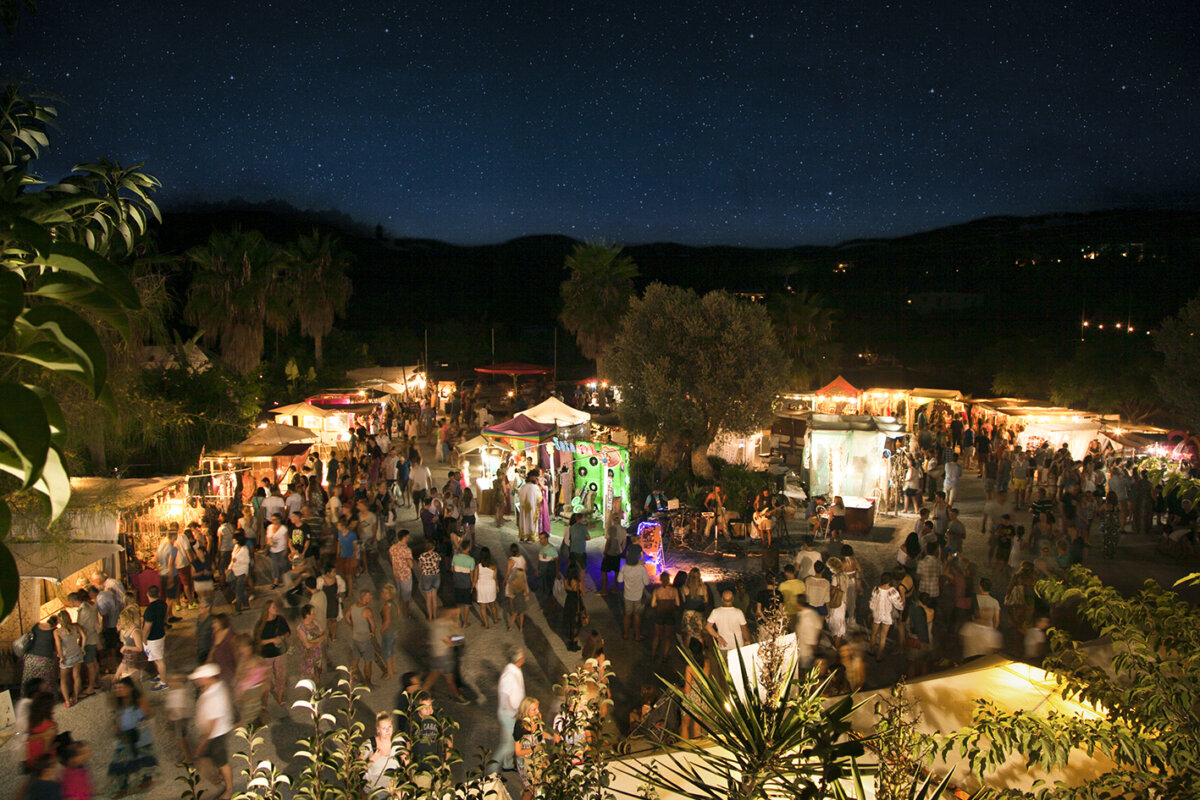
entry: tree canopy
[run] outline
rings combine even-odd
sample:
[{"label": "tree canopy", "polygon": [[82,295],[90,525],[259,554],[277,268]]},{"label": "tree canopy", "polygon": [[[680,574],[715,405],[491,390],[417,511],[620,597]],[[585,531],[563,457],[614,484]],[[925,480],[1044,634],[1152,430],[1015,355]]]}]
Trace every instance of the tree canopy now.
[{"label": "tree canopy", "polygon": [[565,267],[570,273],[559,289],[563,302],[561,319],[565,328],[574,336],[584,356],[597,362],[597,373],[604,373],[604,357],[629,303],[638,269],[632,259],[622,253],[621,247],[595,243],[576,244],[573,252],[565,259]]},{"label": "tree canopy", "polygon": [[1195,297],[1183,306],[1176,315],[1166,319],[1154,335],[1155,347],[1163,356],[1163,367],[1154,373],[1154,380],[1164,400],[1179,414],[1193,430],[1200,430],[1200,338],[1194,335],[1200,331],[1200,297]]},{"label": "tree canopy", "polygon": [[788,366],[764,307],[749,303],[719,290],[700,296],[692,290],[655,283],[648,287],[642,297],[633,299],[613,340],[608,362],[610,379],[620,392],[618,408],[624,426],[660,444],[660,460],[669,461],[686,444],[691,444],[693,471],[707,478],[712,472],[705,453],[720,432],[747,434],[771,422],[776,395],[783,386]]}]

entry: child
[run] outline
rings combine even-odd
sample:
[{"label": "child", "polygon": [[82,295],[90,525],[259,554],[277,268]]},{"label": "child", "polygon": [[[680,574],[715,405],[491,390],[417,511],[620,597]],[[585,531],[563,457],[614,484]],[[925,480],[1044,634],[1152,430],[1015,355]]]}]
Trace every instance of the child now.
[{"label": "child", "polygon": [[55,778],[56,768],[56,759],[54,753],[42,753],[34,759],[29,769],[30,778],[22,794],[23,800],[61,800],[63,796],[58,782]]},{"label": "child", "polygon": [[166,697],[165,706],[170,726],[179,744],[183,754],[182,764],[192,764],[192,755],[188,735],[192,699],[189,693],[189,686],[183,675],[178,673],[172,673],[168,680],[169,690]]},{"label": "child", "polygon": [[89,770],[87,765],[92,753],[90,746],[86,742],[76,741],[66,746],[63,756],[65,767],[61,776],[61,797],[65,800],[91,800],[95,796],[95,792]]}]

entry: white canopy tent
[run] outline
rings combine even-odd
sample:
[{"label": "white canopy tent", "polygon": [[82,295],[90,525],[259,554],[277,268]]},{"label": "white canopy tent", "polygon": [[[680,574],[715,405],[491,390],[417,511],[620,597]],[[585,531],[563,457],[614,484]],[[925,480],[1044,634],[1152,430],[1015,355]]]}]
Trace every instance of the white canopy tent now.
[{"label": "white canopy tent", "polygon": [[587,424],[591,419],[591,414],[576,409],[566,404],[554,397],[550,398],[532,407],[516,413],[518,413],[543,424],[553,424],[559,427],[570,427]]},{"label": "white canopy tent", "polygon": [[[1018,436],[1018,444],[1027,449],[1038,446],[1045,440],[1055,451],[1065,443],[1074,459],[1081,460],[1087,453],[1089,444],[1100,437],[1101,423],[1096,420],[1084,420],[1076,421],[1067,417],[1061,420],[1053,419],[1043,422],[1026,422],[1024,429]],[[1025,422],[1021,417],[1016,417],[1018,421]]]}]

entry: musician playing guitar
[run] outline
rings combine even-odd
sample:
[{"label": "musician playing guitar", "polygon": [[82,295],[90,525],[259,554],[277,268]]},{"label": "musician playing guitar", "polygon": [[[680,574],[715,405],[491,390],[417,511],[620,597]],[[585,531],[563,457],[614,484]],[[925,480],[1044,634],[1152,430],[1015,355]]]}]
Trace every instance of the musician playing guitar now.
[{"label": "musician playing guitar", "polygon": [[768,488],[764,488],[755,498],[753,505],[753,523],[758,531],[765,547],[771,547],[771,533],[773,525],[773,517],[778,509]]},{"label": "musician playing guitar", "polygon": [[706,540],[715,525],[719,534],[724,533],[728,539],[728,534],[725,508],[726,496],[719,482],[707,496],[704,502],[704,508],[710,515],[706,522],[705,533]]}]

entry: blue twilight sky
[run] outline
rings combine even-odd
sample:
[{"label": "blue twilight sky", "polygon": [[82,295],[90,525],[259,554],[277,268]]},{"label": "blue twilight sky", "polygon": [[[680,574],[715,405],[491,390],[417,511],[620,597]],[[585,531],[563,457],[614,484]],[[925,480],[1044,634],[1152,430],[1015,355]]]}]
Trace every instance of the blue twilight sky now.
[{"label": "blue twilight sky", "polygon": [[1128,205],[1200,206],[1200,2],[817,2],[486,2],[479,0],[220,2],[40,0],[37,14],[23,16],[14,38],[0,32],[0,77],[22,79],[60,96],[61,133],[38,169],[57,178],[77,162],[105,156],[125,162],[140,161],[165,184],[159,196],[165,206],[199,200],[280,198],[302,208],[338,208],[366,224],[380,223],[392,234],[480,244],[528,234],[555,233],[620,241],[788,245],[901,234],[994,214],[1027,214]]}]

